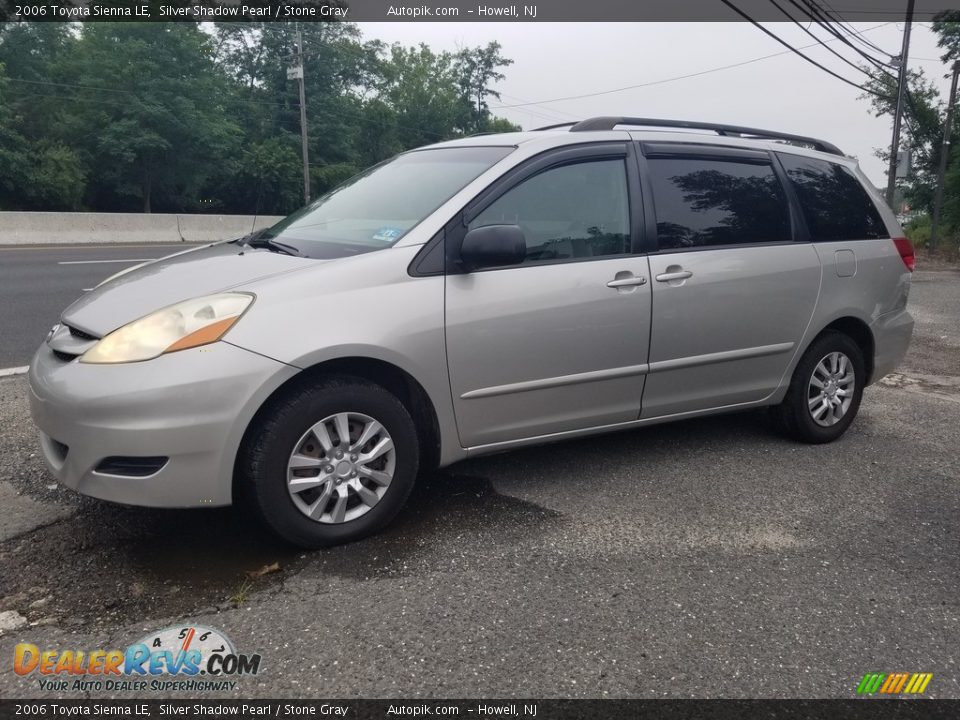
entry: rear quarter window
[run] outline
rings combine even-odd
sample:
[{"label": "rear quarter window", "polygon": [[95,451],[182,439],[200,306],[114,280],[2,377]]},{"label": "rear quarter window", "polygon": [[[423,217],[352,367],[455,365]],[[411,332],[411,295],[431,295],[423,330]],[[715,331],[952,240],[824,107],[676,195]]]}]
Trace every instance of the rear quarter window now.
[{"label": "rear quarter window", "polygon": [[889,234],[873,201],[853,171],[841,164],[818,159],[788,154],[778,153],[779,158],[797,194],[812,241],[842,241],[863,239],[888,238]]}]

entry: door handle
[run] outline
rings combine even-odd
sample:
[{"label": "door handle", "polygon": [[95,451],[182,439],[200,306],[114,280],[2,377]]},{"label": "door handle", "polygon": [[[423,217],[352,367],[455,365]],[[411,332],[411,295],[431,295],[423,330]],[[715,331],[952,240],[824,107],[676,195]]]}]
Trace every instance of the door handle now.
[{"label": "door handle", "polygon": [[659,282],[668,282],[687,279],[693,276],[693,272],[686,270],[678,270],[676,271],[668,272],[656,275],[655,279]]},{"label": "door handle", "polygon": [[612,280],[607,283],[607,287],[612,288],[618,288],[632,286],[637,286],[644,285],[647,281],[645,276],[638,276],[636,277],[631,277]]}]

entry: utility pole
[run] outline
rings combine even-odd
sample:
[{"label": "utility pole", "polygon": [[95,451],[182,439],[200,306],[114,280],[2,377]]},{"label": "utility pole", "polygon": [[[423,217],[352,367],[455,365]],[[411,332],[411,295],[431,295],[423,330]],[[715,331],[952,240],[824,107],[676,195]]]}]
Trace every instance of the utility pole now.
[{"label": "utility pole", "polygon": [[915,0],[908,0],[906,18],[900,60],[897,95],[893,129],[893,134],[888,171],[887,196],[887,202],[893,209],[896,178],[897,156],[900,144],[901,121],[903,110],[904,97],[907,90],[907,71],[911,30]]},{"label": "utility pole", "polygon": [[[305,204],[309,204],[311,195],[310,186],[307,125],[304,74],[303,49],[302,36],[298,22],[296,31],[297,53],[297,64],[293,70],[293,76],[298,79],[299,87],[300,120],[301,130],[302,154],[303,166],[304,198]],[[288,69],[288,78],[292,75]]]},{"label": "utility pole", "polygon": [[937,244],[937,235],[942,205],[945,176],[949,158],[951,142],[953,118],[953,113],[960,70],[960,61],[955,61],[952,67],[952,76],[950,92],[947,105],[943,139],[937,177],[936,189],[931,228],[930,245],[933,250]]}]

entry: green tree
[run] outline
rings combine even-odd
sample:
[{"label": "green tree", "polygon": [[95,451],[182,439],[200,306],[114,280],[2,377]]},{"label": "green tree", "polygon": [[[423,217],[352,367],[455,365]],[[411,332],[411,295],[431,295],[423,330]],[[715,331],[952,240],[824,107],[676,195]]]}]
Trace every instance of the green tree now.
[{"label": "green tree", "polygon": [[938,46],[943,49],[944,53],[941,57],[944,63],[950,63],[960,59],[960,11],[946,11],[935,16],[931,25],[931,29],[938,37]]},{"label": "green tree", "polygon": [[0,210],[18,209],[22,201],[22,193],[27,184],[28,170],[28,157],[25,138],[18,132],[14,110],[9,98],[8,88],[9,84],[6,78],[4,66],[0,63]]},{"label": "green tree", "polygon": [[[936,173],[940,155],[943,121],[943,110],[935,84],[927,78],[922,71],[911,71],[907,73],[909,91],[905,105],[902,132],[902,146],[911,152],[912,176],[897,182],[908,202],[915,208],[929,210],[932,204]],[[873,70],[865,86],[870,92],[860,97],[870,101],[874,114],[878,117],[895,114],[897,79],[893,74]],[[889,148],[877,149],[875,154],[886,163],[889,159]]]},{"label": "green tree", "polygon": [[497,133],[516,132],[522,130],[521,126],[511,122],[505,118],[499,117],[491,117],[486,124],[486,132]]},{"label": "green tree", "polygon": [[[0,208],[286,213],[303,203],[298,82],[286,76],[297,55],[295,26],[291,23],[0,23]],[[516,126],[491,114],[486,99],[494,96],[508,61],[497,43],[450,53],[365,40],[356,25],[344,23],[301,23],[305,71],[310,169],[314,195],[324,191],[361,169],[409,148],[481,131],[509,131]]]},{"label": "green tree", "polygon": [[93,171],[94,199],[124,206],[135,197],[143,211],[192,209],[207,178],[219,172],[219,161],[239,139],[239,129],[224,110],[229,87],[214,63],[212,38],[193,24],[90,23],[83,26],[73,64],[91,100],[79,107],[73,116],[71,130],[81,137]]},{"label": "green tree", "polygon": [[460,78],[455,58],[449,53],[435,53],[425,44],[407,48],[394,44],[382,66],[381,96],[386,104],[393,109],[396,117],[396,135],[400,148],[408,148],[441,141],[467,130],[467,115],[458,83]]},{"label": "green tree", "polygon": [[[944,226],[955,235],[960,234],[960,154],[954,149],[950,157],[944,185],[944,200],[942,215]],[[931,28],[938,37],[938,46],[944,50],[942,61],[951,64],[960,60],[960,11],[948,11],[935,16]],[[960,130],[960,114],[955,108],[953,126],[951,130],[952,141],[949,147],[956,148],[956,136]]]},{"label": "green tree", "polygon": [[[374,83],[373,78],[377,73],[382,42],[362,43],[357,26],[343,23],[307,23],[300,26],[303,42],[308,125],[309,155],[317,192],[325,188],[333,174],[323,169],[332,166],[355,167],[359,157],[373,161],[380,160],[366,149],[371,146],[360,141],[374,139],[364,128],[380,125],[389,130],[393,119],[366,114],[364,97]],[[299,155],[300,120],[298,82],[287,77],[287,69],[295,64],[297,51],[294,23],[218,23],[215,28],[215,51],[219,66],[232,82],[237,116],[243,118],[243,133],[250,142],[262,142],[270,138],[289,138]],[[271,190],[268,186],[262,202],[285,207],[288,197],[269,197]],[[298,167],[292,177],[300,182],[302,170]]]},{"label": "green tree", "polygon": [[12,23],[0,26],[0,126],[0,203],[4,208],[61,210],[75,210],[82,206],[86,175],[81,157],[70,145],[71,139],[64,132],[64,120],[77,108],[70,91],[68,68],[72,52],[76,45],[76,37],[69,26],[61,23]]},{"label": "green tree", "polygon": [[204,190],[204,195],[216,199],[211,209],[244,214],[277,215],[289,214],[302,204],[303,198],[299,139],[285,134],[238,146],[236,154],[224,164],[223,172],[209,179],[209,184]]},{"label": "green tree", "polygon": [[74,211],[82,209],[87,177],[82,160],[76,151],[59,141],[43,141],[38,144],[33,151],[28,171],[27,194],[32,208],[40,209]]},{"label": "green tree", "polygon": [[456,54],[456,69],[462,96],[469,104],[470,109],[471,129],[475,132],[486,132],[490,114],[487,98],[493,97],[500,101],[501,95],[495,88],[495,83],[504,80],[506,75],[499,70],[510,65],[514,62],[502,56],[500,43],[493,41],[482,47],[464,49]]}]

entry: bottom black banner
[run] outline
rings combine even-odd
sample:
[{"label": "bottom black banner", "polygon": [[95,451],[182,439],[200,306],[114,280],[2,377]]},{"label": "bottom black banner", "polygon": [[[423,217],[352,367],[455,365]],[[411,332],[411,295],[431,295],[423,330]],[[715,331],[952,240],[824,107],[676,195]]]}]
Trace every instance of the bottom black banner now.
[{"label": "bottom black banner", "polygon": [[548,700],[526,699],[461,700],[177,700],[0,700],[0,718],[73,718],[96,717],[169,718],[277,718],[284,720],[307,718],[352,718],[386,720],[405,718],[440,718],[554,720],[593,720],[646,719],[657,720],[750,718],[851,720],[882,718],[952,719],[960,717],[960,700],[634,700]]}]

